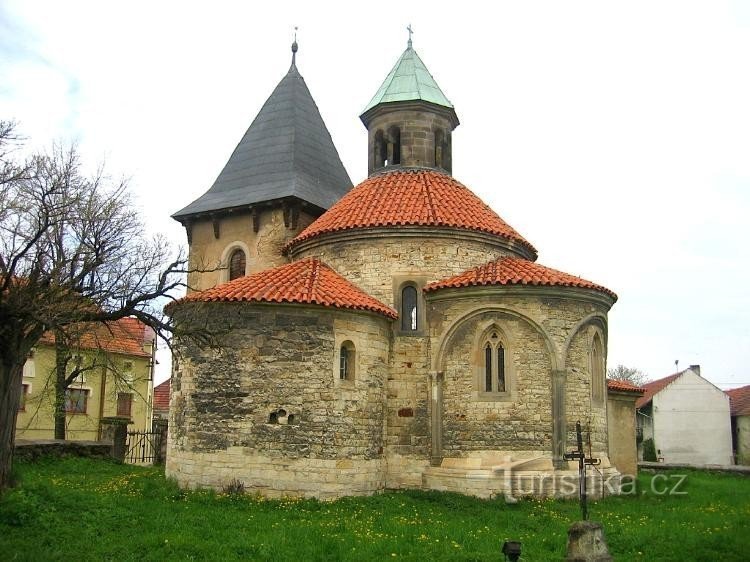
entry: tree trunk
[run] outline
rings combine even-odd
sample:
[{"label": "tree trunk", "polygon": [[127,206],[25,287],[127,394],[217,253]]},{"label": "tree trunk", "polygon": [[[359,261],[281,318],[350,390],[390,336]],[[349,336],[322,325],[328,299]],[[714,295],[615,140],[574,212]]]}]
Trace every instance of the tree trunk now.
[{"label": "tree trunk", "polygon": [[70,359],[70,350],[64,342],[64,334],[57,331],[55,335],[55,387],[54,410],[54,439],[66,440],[66,424],[67,420],[66,416],[65,403],[67,383],[67,366]]},{"label": "tree trunk", "polygon": [[10,480],[15,439],[16,424],[22,386],[23,362],[16,361],[9,365],[0,361],[0,493],[11,484]]}]

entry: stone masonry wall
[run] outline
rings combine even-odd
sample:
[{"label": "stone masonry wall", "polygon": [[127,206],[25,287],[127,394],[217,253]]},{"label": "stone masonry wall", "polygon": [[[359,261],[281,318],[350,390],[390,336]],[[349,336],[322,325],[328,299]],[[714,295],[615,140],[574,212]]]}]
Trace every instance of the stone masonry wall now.
[{"label": "stone masonry wall", "polygon": [[400,144],[401,148],[400,165],[406,166],[436,167],[435,156],[435,132],[442,129],[445,140],[442,168],[450,173],[451,169],[450,138],[452,126],[449,120],[444,116],[428,111],[421,111],[410,109],[403,109],[386,112],[374,118],[368,128],[368,174],[377,171],[375,159],[375,139],[378,131],[387,138],[389,133],[389,129],[394,126],[400,128]]},{"label": "stone masonry wall", "polygon": [[[167,473],[183,485],[220,488],[236,477],[248,487],[269,495],[293,494],[326,497],[356,493],[369,493],[384,486],[383,436],[389,324],[386,319],[374,315],[351,313],[328,308],[287,305],[264,306],[245,303],[203,303],[199,305],[181,305],[174,313],[177,321],[189,318],[202,323],[223,343],[219,349],[180,342],[178,368],[173,374]],[[344,340],[353,342],[356,350],[354,381],[338,380],[338,347]]]},{"label": "stone masonry wall", "polygon": [[410,276],[422,279],[425,284],[452,276],[500,257],[514,254],[503,247],[479,240],[468,239],[461,231],[452,232],[446,231],[430,233],[426,230],[424,236],[412,237],[400,236],[395,233],[373,234],[360,233],[359,238],[342,242],[329,243],[325,242],[308,248],[294,255],[295,260],[312,256],[317,257],[366,292],[389,306],[395,306],[394,287],[394,278],[399,277],[405,280]]},{"label": "stone masonry wall", "polygon": [[[552,369],[565,361],[565,411],[568,431],[577,419],[585,420],[591,414],[593,451],[606,457],[606,405],[592,408],[589,398],[590,389],[588,356],[582,346],[585,336],[573,336],[581,321],[594,313],[607,315],[605,305],[567,297],[562,292],[560,298],[541,296],[536,287],[528,287],[528,297],[519,288],[489,287],[472,292],[468,289],[462,298],[427,301],[433,355],[443,346],[446,350],[437,368],[444,371],[443,396],[444,410],[443,447],[445,456],[466,456],[471,451],[501,450],[534,452],[550,456],[552,452]],[[510,372],[514,387],[511,396],[487,401],[477,394],[477,365],[471,361],[482,361],[474,348],[478,333],[493,320],[508,338],[512,361]],[[449,341],[443,341],[448,330],[454,321],[465,316],[469,319],[458,324]],[[566,359],[566,343],[570,337],[573,341]],[[545,343],[545,335],[554,349],[551,355]],[[523,318],[536,322],[542,333]],[[576,441],[568,435],[567,448]]]},{"label": "stone masonry wall", "polygon": [[190,273],[188,281],[191,289],[200,290],[210,288],[228,280],[226,269],[227,263],[222,262],[222,257],[229,247],[242,245],[249,253],[246,257],[248,274],[287,263],[288,259],[281,254],[281,247],[315,220],[310,214],[300,210],[296,228],[285,227],[283,210],[280,206],[263,208],[259,212],[259,232],[254,232],[252,215],[248,212],[239,212],[219,218],[219,237],[216,239],[212,217],[207,217],[197,221],[191,226],[192,240],[190,244],[190,265],[192,270],[205,269],[210,271]]}]

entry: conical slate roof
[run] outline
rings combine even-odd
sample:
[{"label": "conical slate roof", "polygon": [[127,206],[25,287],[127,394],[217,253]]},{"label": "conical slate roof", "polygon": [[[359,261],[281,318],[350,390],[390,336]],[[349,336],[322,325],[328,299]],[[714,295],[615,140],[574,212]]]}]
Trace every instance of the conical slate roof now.
[{"label": "conical slate roof", "polygon": [[352,187],[352,182],[342,164],[335,146],[304,80],[293,62],[286,76],[282,79],[261,109],[210,189],[196,200],[172,216],[178,220],[190,215],[233,208],[285,197],[296,197],[324,209],[329,208]]},{"label": "conical slate roof", "polygon": [[421,100],[451,109],[454,107],[443,93],[409,41],[408,46],[386,78],[374,96],[364,109],[363,114],[379,104],[395,102]]}]

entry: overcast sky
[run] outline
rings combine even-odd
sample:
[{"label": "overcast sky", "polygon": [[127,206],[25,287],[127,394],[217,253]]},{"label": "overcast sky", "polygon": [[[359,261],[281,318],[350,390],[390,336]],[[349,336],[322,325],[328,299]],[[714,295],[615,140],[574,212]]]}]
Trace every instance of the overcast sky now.
[{"label": "overcast sky", "polygon": [[[187,244],[183,228],[169,217],[208,189],[267,97],[289,68],[294,26],[299,26],[297,62],[355,185],[367,174],[366,131],[357,117],[406,47],[408,23],[414,28],[413,45],[456,110],[461,123],[453,135],[454,176],[474,191],[539,250],[539,262],[605,285],[620,295],[610,314],[609,367],[622,363],[657,379],[693,364],[701,364],[703,376],[723,388],[750,383],[750,226],[750,1],[489,2],[475,8],[468,2],[143,2],[0,0],[0,118],[17,120],[32,147],[45,148],[54,140],[76,141],[91,167],[105,161],[110,174],[130,176],[149,233],[162,232],[178,244]],[[156,381],[168,377],[164,359]]]}]

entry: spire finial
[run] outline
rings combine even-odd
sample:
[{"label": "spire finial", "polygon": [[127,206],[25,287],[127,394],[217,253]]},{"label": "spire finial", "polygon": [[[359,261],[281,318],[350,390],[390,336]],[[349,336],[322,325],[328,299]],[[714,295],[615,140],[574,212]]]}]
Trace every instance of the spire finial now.
[{"label": "spire finial", "polygon": [[410,23],[406,28],[408,31],[409,36],[408,41],[408,48],[411,48],[412,46],[412,37],[413,31]]},{"label": "spire finial", "polygon": [[291,51],[292,49],[292,66],[296,66],[296,52],[298,51],[297,36],[297,32],[298,28],[296,25],[294,28],[295,32],[294,33],[294,40],[292,44]]}]

